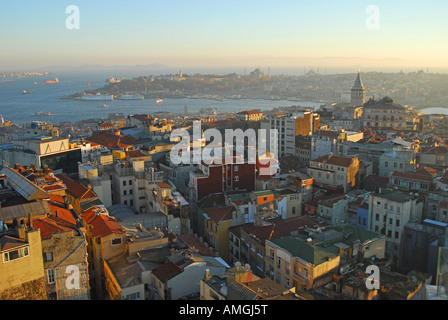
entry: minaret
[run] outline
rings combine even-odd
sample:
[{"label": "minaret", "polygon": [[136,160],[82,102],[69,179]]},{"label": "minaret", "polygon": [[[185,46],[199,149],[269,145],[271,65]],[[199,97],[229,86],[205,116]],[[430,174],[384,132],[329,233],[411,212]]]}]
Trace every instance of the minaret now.
[{"label": "minaret", "polygon": [[351,90],[351,106],[362,106],[365,102],[365,96],[366,90],[364,86],[363,85],[361,78],[360,71],[358,71],[358,74],[356,79],[354,85]]}]

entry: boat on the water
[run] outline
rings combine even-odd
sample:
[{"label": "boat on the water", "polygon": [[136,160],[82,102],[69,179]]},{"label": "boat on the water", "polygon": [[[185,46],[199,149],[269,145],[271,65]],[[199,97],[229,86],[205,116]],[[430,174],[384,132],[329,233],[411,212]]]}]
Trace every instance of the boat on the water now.
[{"label": "boat on the water", "polygon": [[48,80],[43,83],[45,84],[52,84],[59,83],[59,79],[57,78],[53,79],[55,80]]},{"label": "boat on the water", "polygon": [[139,94],[125,94],[121,96],[117,99],[122,100],[144,100],[144,96]]},{"label": "boat on the water", "polygon": [[158,104],[162,103],[163,101],[163,99],[157,99],[156,102]]},{"label": "boat on the water", "polygon": [[21,93],[26,94],[32,94],[36,91],[31,91],[23,90],[23,92]]},{"label": "boat on the water", "polygon": [[99,92],[96,94],[86,94],[78,98],[78,100],[96,101],[101,100],[107,100],[109,101],[114,100],[114,96],[112,95],[103,95]]},{"label": "boat on the water", "polygon": [[45,111],[47,112],[41,111],[37,112],[33,115],[38,116],[50,116],[51,114],[52,113]]},{"label": "boat on the water", "polygon": [[103,104],[98,106],[101,108],[108,108],[110,107],[106,104]]}]

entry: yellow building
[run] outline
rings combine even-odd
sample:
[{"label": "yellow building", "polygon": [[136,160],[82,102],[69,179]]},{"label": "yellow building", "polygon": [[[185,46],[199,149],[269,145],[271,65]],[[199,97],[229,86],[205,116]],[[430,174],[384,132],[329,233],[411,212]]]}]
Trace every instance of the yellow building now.
[{"label": "yellow building", "polygon": [[97,207],[93,207],[86,212],[82,217],[85,226],[88,254],[89,267],[93,268],[91,278],[95,279],[96,289],[97,293],[101,296],[103,292],[104,265],[104,261],[111,258],[116,257],[126,252],[126,246],[125,235],[121,227],[115,219],[108,216],[106,212],[101,212],[101,208]]},{"label": "yellow building", "polygon": [[0,251],[1,255],[0,268],[0,300],[46,300],[47,296],[46,289],[46,276],[44,270],[40,230],[20,228],[18,237],[4,234],[0,236]]},{"label": "yellow building", "polygon": [[236,214],[236,211],[233,206],[225,206],[223,207],[216,207],[208,208],[204,209],[204,241],[208,243],[212,248],[218,252],[219,256],[229,263],[230,254],[229,253],[229,229],[232,225],[234,214]]},{"label": "yellow building", "polygon": [[315,289],[324,285],[332,281],[333,277],[333,273],[337,271],[340,263],[340,256],[335,252],[326,248],[313,245],[304,240],[294,236],[291,236],[273,240],[266,240],[266,267],[265,272],[267,276],[279,284],[283,285],[287,288],[291,288],[295,287],[297,291],[303,291]]}]

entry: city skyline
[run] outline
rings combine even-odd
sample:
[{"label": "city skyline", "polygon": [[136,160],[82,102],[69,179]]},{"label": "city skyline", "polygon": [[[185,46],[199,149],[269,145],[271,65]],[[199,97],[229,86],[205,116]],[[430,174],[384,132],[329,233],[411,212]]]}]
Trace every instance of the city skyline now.
[{"label": "city skyline", "polygon": [[[0,51],[1,70],[19,70],[61,66],[73,67],[99,64],[109,66],[159,64],[177,68],[212,67],[228,68],[259,66],[275,68],[300,68],[307,67],[335,69],[362,70],[413,68],[429,68],[437,73],[448,68],[448,64],[444,58],[448,52],[448,45],[443,39],[448,27],[444,14],[448,4],[441,1],[432,1],[431,5],[420,3],[409,4],[403,1],[388,2],[384,1],[322,1],[311,3],[302,1],[264,2],[246,1],[242,3],[235,1],[194,1],[189,3],[178,1],[165,1],[161,3],[150,1],[117,2],[56,1],[40,2],[25,1],[20,3],[1,3],[0,8],[0,37],[4,48]],[[76,6],[79,10],[79,29],[69,30],[65,23],[72,15],[65,10],[70,6]],[[370,29],[367,24],[375,18],[376,28]],[[373,5],[376,13],[367,9]]]}]

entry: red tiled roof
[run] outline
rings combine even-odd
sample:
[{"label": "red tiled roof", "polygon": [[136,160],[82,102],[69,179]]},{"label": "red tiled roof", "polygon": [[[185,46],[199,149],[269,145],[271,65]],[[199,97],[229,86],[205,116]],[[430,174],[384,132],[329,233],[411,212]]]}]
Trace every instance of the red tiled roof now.
[{"label": "red tiled roof", "polygon": [[90,189],[76,182],[65,175],[63,174],[58,174],[57,177],[62,180],[62,182],[66,185],[67,189],[67,193],[68,192],[79,199],[84,199],[97,198],[97,195]]},{"label": "red tiled roof", "polygon": [[395,171],[391,173],[391,177],[397,177],[401,178],[417,180],[431,182],[433,178],[430,176],[422,174],[419,174],[415,172],[405,172]]},{"label": "red tiled roof", "polygon": [[348,157],[336,156],[329,154],[330,155],[326,155],[310,160],[313,162],[326,163],[327,164],[345,167],[349,167],[352,163],[354,157]]},{"label": "red tiled roof", "polygon": [[194,234],[183,234],[185,235],[181,235],[181,237],[187,244],[192,250],[198,250],[198,254],[202,256],[210,256],[214,257],[217,255],[202,243],[199,240]]},{"label": "red tiled roof", "polygon": [[252,224],[248,225],[243,225],[242,228],[246,233],[250,235],[254,235],[257,239],[263,243],[265,240],[281,238],[287,236],[291,235],[291,232],[296,231],[303,233],[306,228],[313,228],[318,227],[327,226],[328,224],[324,222],[318,222],[306,216],[302,216],[300,217],[284,220],[281,218],[276,218],[269,221],[273,224],[272,225],[260,226],[256,226]]},{"label": "red tiled roof", "polygon": [[302,234],[306,228],[314,228],[318,226],[320,227],[324,226],[328,226],[328,223],[322,222],[317,222],[313,219],[306,216],[301,216],[301,217],[284,220],[281,218],[277,218],[272,220],[274,224],[274,232],[271,238],[275,239],[283,237],[290,235],[292,231],[297,231]]},{"label": "red tiled roof", "polygon": [[56,233],[69,231],[73,231],[74,236],[75,232],[74,227],[69,227],[57,222],[57,221],[52,218],[47,217],[45,218],[40,218],[33,221],[33,225],[35,229],[40,229],[42,239],[50,239],[52,234]]},{"label": "red tiled roof", "polygon": [[42,190],[43,189],[48,192],[55,191],[65,190],[66,188],[63,184],[57,183],[58,184],[54,184],[42,186]]},{"label": "red tiled roof", "polygon": [[49,199],[54,202],[60,204],[65,204],[65,200],[64,197],[59,195],[53,194],[50,193],[49,195]]},{"label": "red tiled roof", "polygon": [[171,189],[171,186],[169,184],[165,183],[157,183],[158,186],[163,189]]},{"label": "red tiled roof", "polygon": [[263,243],[266,239],[270,239],[273,233],[274,225],[272,224],[273,225],[259,226],[249,225],[245,225],[242,227],[243,229],[247,234],[255,236],[257,239]]},{"label": "red tiled roof", "polygon": [[415,172],[418,174],[426,175],[431,177],[435,177],[437,173],[437,170],[429,167],[424,167],[417,169]]},{"label": "red tiled roof", "polygon": [[348,197],[344,194],[338,194],[336,195],[332,195],[328,197],[325,197],[321,199],[319,199],[319,204],[324,204],[322,205],[333,207],[333,203],[334,204],[342,200],[348,199],[346,198]]},{"label": "red tiled roof", "polygon": [[115,219],[104,214],[98,214],[94,211],[95,207],[93,207],[86,212],[83,217],[87,224],[91,224],[93,227],[92,232],[94,236],[99,237],[105,237],[111,234],[123,234],[123,231],[121,227]]},{"label": "red tiled roof", "polygon": [[87,141],[95,143],[113,149],[119,149],[128,148],[138,144],[138,141],[131,136],[127,135],[118,135],[108,132],[102,132],[94,134],[90,137],[86,138]]},{"label": "red tiled roof", "polygon": [[146,157],[149,155],[147,154],[146,154],[139,150],[131,150],[126,152],[127,157],[133,158]]},{"label": "red tiled roof", "polygon": [[224,207],[215,207],[203,209],[203,210],[207,215],[212,220],[216,223],[227,220],[231,220],[232,218],[232,213],[233,207],[231,206],[226,206]]},{"label": "red tiled roof", "polygon": [[152,274],[163,283],[165,283],[170,279],[181,273],[182,273],[183,270],[176,265],[176,264],[171,261],[169,261],[164,264],[156,268],[152,271]]},{"label": "red tiled roof", "polygon": [[106,122],[99,125],[101,126],[98,127],[103,128],[109,128],[113,127],[113,124]]},{"label": "red tiled roof", "polygon": [[55,217],[59,220],[63,220],[64,222],[74,226],[76,226],[76,220],[70,210],[53,205],[50,202],[49,205],[51,211],[51,215]]},{"label": "red tiled roof", "polygon": [[330,164],[338,166],[348,167],[352,164],[353,158],[349,157],[332,156],[328,159],[327,164]]}]

